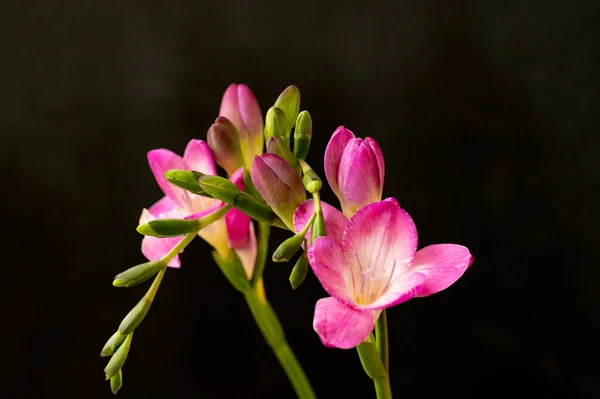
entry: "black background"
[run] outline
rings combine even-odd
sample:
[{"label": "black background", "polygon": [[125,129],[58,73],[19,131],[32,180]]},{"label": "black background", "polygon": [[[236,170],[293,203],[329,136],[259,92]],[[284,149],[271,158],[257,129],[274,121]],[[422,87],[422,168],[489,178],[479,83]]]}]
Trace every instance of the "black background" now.
[{"label": "black background", "polygon": [[[135,227],[141,210],[162,196],[146,163],[145,152],[161,146],[181,153],[190,138],[202,138],[217,114],[222,91],[233,81],[249,84],[265,112],[286,85],[295,84],[302,90],[302,108],[312,112],[315,135],[309,160],[323,177],[322,155],[332,131],[341,123],[360,136],[373,136],[383,147],[387,171],[384,196],[395,196],[417,223],[421,246],[444,241],[468,246],[477,260],[461,280],[445,292],[390,309],[391,381],[396,397],[502,397],[521,394],[550,397],[592,397],[600,395],[598,358],[600,323],[598,220],[600,162],[598,157],[600,8],[597,2],[557,1],[305,1],[292,3],[237,1],[110,2],[112,1],[2,2],[0,17],[0,130],[2,137],[2,265],[0,273],[2,320],[1,397],[111,398],[102,370],[106,360],[97,355],[124,315],[143,294],[145,288],[117,289],[110,286],[114,274],[143,260]],[[119,395],[128,398],[180,398],[293,397],[293,391],[251,319],[242,297],[230,287],[210,258],[208,245],[197,239],[182,257],[183,269],[168,272],[149,316],[137,331],[124,372],[125,385]],[[312,274],[295,293],[288,286],[289,265],[270,265],[266,272],[267,293],[319,397],[374,397],[370,380],[363,373],[355,352],[324,348],[311,328],[314,303],[325,294]],[[272,249],[286,234],[274,234]],[[324,199],[335,204],[327,189]]]}]

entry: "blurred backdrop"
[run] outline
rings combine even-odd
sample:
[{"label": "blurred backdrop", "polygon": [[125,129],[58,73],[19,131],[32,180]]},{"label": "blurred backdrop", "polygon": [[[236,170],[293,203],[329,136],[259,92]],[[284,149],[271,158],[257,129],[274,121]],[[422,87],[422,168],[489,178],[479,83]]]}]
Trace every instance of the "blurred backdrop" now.
[{"label": "blurred backdrop", "polygon": [[[581,1],[313,1],[294,2],[236,1],[110,2],[106,1],[0,2],[0,111],[3,235],[0,292],[3,352],[0,397],[107,398],[112,396],[102,374],[106,360],[98,356],[101,347],[146,288],[118,289],[111,286],[113,275],[144,260],[139,249],[141,237],[135,230],[140,211],[162,196],[146,163],[146,152],[161,146],[181,153],[190,138],[203,138],[217,114],[223,90],[233,81],[251,86],[264,112],[287,85],[296,84],[302,91],[302,108],[310,111],[315,124],[309,161],[323,177],[322,157],[329,137],[339,124],[380,141],[387,164],[385,196],[396,196],[420,229],[420,246],[444,242],[466,244],[476,259],[461,281],[439,295],[407,302],[390,310],[391,382],[396,397],[505,397],[514,393],[551,397],[600,397],[598,354],[600,325],[598,204],[600,200],[599,116],[600,4]],[[198,240],[182,255],[183,269],[169,270],[150,313],[137,332],[124,371],[124,387],[118,395],[125,398],[292,398],[294,393],[253,322],[242,297],[232,289],[210,258],[208,246]],[[371,382],[363,373],[356,352],[324,348],[311,328],[314,303],[326,294],[311,273],[298,291],[291,291],[287,279],[292,265],[269,264],[265,276],[267,293],[286,330],[287,335],[320,398],[374,397]],[[287,234],[275,233],[272,248]],[[335,203],[328,189],[323,199]]]}]

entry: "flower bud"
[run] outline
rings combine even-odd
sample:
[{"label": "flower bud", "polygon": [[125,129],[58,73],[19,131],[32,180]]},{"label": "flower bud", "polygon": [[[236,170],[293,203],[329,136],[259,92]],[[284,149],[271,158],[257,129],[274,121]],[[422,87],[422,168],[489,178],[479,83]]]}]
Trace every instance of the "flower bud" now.
[{"label": "flower bud", "polygon": [[265,154],[260,157],[255,157],[252,165],[251,172],[252,181],[256,189],[261,195],[272,209],[282,220],[290,230],[294,231],[293,222],[293,215],[295,210],[306,198],[306,193],[301,179],[294,169],[282,158],[274,154]]},{"label": "flower bud", "polygon": [[197,180],[205,174],[195,171],[191,171],[176,169],[172,169],[164,173],[164,178],[169,182],[192,193],[204,196],[209,196],[198,184]]},{"label": "flower bud", "polygon": [[104,370],[107,380],[111,379],[115,375],[121,370],[126,360],[130,347],[132,338],[132,334],[128,334],[124,342],[117,350],[112,356],[110,360]]},{"label": "flower bud", "polygon": [[313,194],[321,190],[322,186],[322,182],[318,175],[314,171],[304,160],[300,160],[299,164],[303,173],[303,183],[307,191]]},{"label": "flower bud", "polygon": [[282,129],[287,136],[290,133],[295,123],[299,112],[300,104],[300,91],[296,86],[290,85],[280,94],[275,103],[274,106],[282,110],[284,114]]},{"label": "flower bud", "polygon": [[241,149],[246,168],[250,167],[254,156],[259,155],[263,153],[263,122],[262,113],[255,97],[251,90],[245,84],[232,84],[227,88],[222,100],[219,115],[228,119],[236,128],[239,134]]},{"label": "flower bud", "polygon": [[307,274],[309,265],[307,257],[306,252],[303,253],[298,260],[293,268],[291,273],[289,279],[291,285],[294,290],[299,287],[299,286],[304,280]]},{"label": "flower bud", "polygon": [[382,196],[384,177],[384,161],[380,146],[371,138],[362,139],[355,138],[353,133],[343,127],[339,127],[333,135],[328,144],[325,154],[325,168],[326,176],[330,186],[340,201],[344,215],[349,218],[355,214],[357,210],[368,204],[380,201]]},{"label": "flower bud", "polygon": [[[270,137],[280,137],[285,144],[285,131],[283,127],[285,122],[284,121],[284,114],[282,110],[276,107],[271,107],[267,112],[264,132],[265,140],[268,141]],[[287,141],[289,146],[289,138]]]},{"label": "flower bud", "polygon": [[302,111],[298,116],[295,126],[294,135],[294,154],[297,159],[305,159],[309,151],[311,141],[312,133],[312,120],[310,114],[306,111]]},{"label": "flower bud", "polygon": [[138,303],[125,317],[120,324],[118,329],[121,334],[126,335],[132,333],[139,325],[143,320],[148,312],[153,301],[145,297],[143,297]]},{"label": "flower bud", "polygon": [[214,198],[229,204],[233,203],[235,199],[241,192],[234,183],[229,180],[222,177],[206,175],[198,180],[198,184],[208,193]]},{"label": "flower bud", "polygon": [[164,265],[161,261],[151,261],[138,265],[126,270],[114,277],[113,286],[118,287],[132,287],[145,281],[157,274]]},{"label": "flower bud", "polygon": [[138,226],[136,230],[141,234],[148,236],[154,236],[160,238],[174,237],[184,235],[190,233],[198,232],[202,227],[199,219],[191,219],[187,220],[177,219],[157,219]]},{"label": "flower bud", "polygon": [[239,133],[233,124],[227,118],[220,116],[209,129],[207,135],[207,143],[213,153],[216,163],[224,169],[229,176],[242,166],[244,162],[241,147]]},{"label": "flower bud", "polygon": [[279,156],[288,162],[293,168],[298,170],[298,173],[300,173],[298,162],[296,158],[293,153],[289,150],[288,146],[284,145],[280,137],[270,136],[267,142],[267,152],[274,154]]},{"label": "flower bud", "polygon": [[275,262],[288,262],[297,252],[301,247],[304,240],[304,234],[297,234],[282,242],[273,254],[271,259]]},{"label": "flower bud", "polygon": [[110,378],[111,393],[112,392],[115,396],[117,393],[121,388],[123,384],[123,378],[122,369],[118,369],[120,370],[114,375]]},{"label": "flower bud", "polygon": [[102,350],[100,354],[101,357],[105,357],[113,355],[114,353],[123,342],[127,336],[117,331],[108,339]]}]

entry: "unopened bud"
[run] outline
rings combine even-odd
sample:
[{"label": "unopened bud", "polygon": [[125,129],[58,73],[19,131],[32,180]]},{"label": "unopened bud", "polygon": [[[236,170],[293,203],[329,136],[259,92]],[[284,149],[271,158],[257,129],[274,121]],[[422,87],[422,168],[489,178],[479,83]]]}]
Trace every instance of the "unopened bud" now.
[{"label": "unopened bud", "polygon": [[151,261],[133,267],[122,272],[114,277],[113,286],[118,287],[132,287],[149,279],[158,273],[164,265],[161,261]]},{"label": "unopened bud", "polygon": [[240,142],[240,137],[238,132],[234,125],[226,118],[221,116],[215,122],[209,129],[207,135],[207,143],[213,153],[216,163],[224,169],[229,176],[242,166],[244,162]]},{"label": "unopened bud", "polygon": [[300,234],[296,234],[282,242],[272,255],[272,260],[275,262],[288,262],[297,252],[301,247],[304,240],[304,235]]},{"label": "unopened bud", "polygon": [[121,370],[127,358],[128,353],[130,348],[132,338],[132,334],[128,334],[124,342],[117,350],[112,356],[110,360],[104,370],[107,380],[110,379],[117,374],[119,370]]},{"label": "unopened bud", "polygon": [[291,85],[286,88],[279,96],[275,102],[274,106],[282,110],[284,114],[284,118],[282,128],[286,135],[290,133],[292,128],[293,128],[297,118],[300,106],[300,90],[295,86]]},{"label": "unopened bud", "polygon": [[179,219],[158,219],[156,220],[152,220],[145,224],[139,225],[136,230],[141,234],[148,236],[154,236],[159,238],[174,237],[184,235],[190,233],[198,232],[202,226],[201,225],[198,219],[191,219],[187,220]]},{"label": "unopened bud", "polygon": [[308,268],[309,266],[307,257],[306,252],[304,252],[297,261],[291,272],[289,279],[291,285],[294,290],[299,287],[299,286],[304,280],[307,274]]},{"label": "unopened bud", "polygon": [[288,146],[284,145],[282,139],[278,137],[273,136],[268,139],[267,144],[267,152],[275,154],[287,161],[293,168],[299,171],[299,167],[297,159],[294,155],[290,150]]},{"label": "unopened bud", "polygon": [[105,357],[113,355],[114,353],[123,342],[127,335],[122,334],[118,331],[112,335],[107,341],[104,346],[100,354],[101,357]]},{"label": "unopened bud", "polygon": [[163,175],[168,182],[188,191],[192,193],[204,196],[209,196],[198,184],[197,180],[205,174],[195,171],[190,171],[184,170],[174,169],[166,172]]},{"label": "unopened bud", "polygon": [[311,141],[312,133],[312,120],[310,114],[306,111],[302,111],[298,116],[295,127],[294,134],[294,154],[297,159],[305,159],[309,151]]},{"label": "unopened bud", "polygon": [[198,180],[199,185],[214,198],[227,203],[232,204],[241,191],[237,187],[234,183],[222,177],[206,175]]},{"label": "unopened bud", "polygon": [[121,334],[126,335],[132,333],[139,325],[143,320],[148,312],[152,303],[153,302],[144,296],[138,303],[125,317],[120,324],[118,329]]},{"label": "unopened bud", "polygon": [[322,182],[318,175],[314,171],[305,161],[301,160],[299,162],[301,169],[303,173],[303,184],[307,191],[311,193],[315,193],[319,191],[322,187]]},{"label": "unopened bud", "polygon": [[[264,133],[266,142],[271,136],[278,137],[284,139],[286,134],[284,128],[284,114],[282,110],[276,107],[271,107],[267,112],[266,117]],[[288,143],[289,145],[289,138]]]}]

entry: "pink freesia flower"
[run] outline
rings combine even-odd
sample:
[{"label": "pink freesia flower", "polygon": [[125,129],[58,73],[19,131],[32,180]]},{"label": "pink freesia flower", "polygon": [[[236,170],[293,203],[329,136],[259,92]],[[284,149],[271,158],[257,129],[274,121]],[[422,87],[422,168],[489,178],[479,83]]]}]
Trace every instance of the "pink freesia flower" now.
[{"label": "pink freesia flower", "polygon": [[225,92],[222,100],[219,115],[227,118],[236,128],[239,134],[241,147],[245,165],[250,170],[254,155],[261,155],[263,151],[264,140],[263,133],[264,124],[262,114],[256,98],[248,86],[241,84],[231,84]]},{"label": "pink freesia flower", "polygon": [[[191,140],[187,146],[182,157],[166,149],[158,149],[148,152],[148,161],[155,178],[165,195],[164,197],[148,209],[144,209],[140,218],[140,223],[146,223],[151,220],[169,218],[193,219],[201,217],[213,212],[225,204],[220,201],[193,194],[168,182],[163,175],[166,171],[173,169],[195,170],[210,175],[216,175],[216,169],[212,152],[206,143],[201,140]],[[229,249],[234,249],[240,258],[248,275],[251,276],[256,254],[256,240],[251,219],[241,211],[232,208],[225,217],[201,230],[198,234],[221,254],[228,253]],[[160,238],[145,236],[142,243],[142,252],[150,260],[158,260],[182,239],[180,237],[168,238]],[[243,176],[241,167],[229,179],[243,190]],[[178,255],[168,264],[172,267],[180,267],[180,261]]]},{"label": "pink freesia flower", "polygon": [[358,209],[368,204],[381,200],[383,189],[385,167],[382,152],[376,141],[369,137],[365,139],[356,138],[350,130],[340,126],[333,134],[327,146],[325,154],[325,173],[330,186],[340,201],[343,213],[348,217],[354,215]]},{"label": "pink freesia flower", "polygon": [[364,341],[372,330],[381,310],[414,298],[434,294],[452,285],[465,271],[474,259],[466,247],[453,244],[431,245],[417,251],[417,232],[412,220],[393,197],[362,207],[346,224],[342,234],[333,227],[326,237],[319,237],[308,251],[309,261],[315,274],[331,297],[319,300],[316,305],[313,326],[325,346],[349,349]]}]

